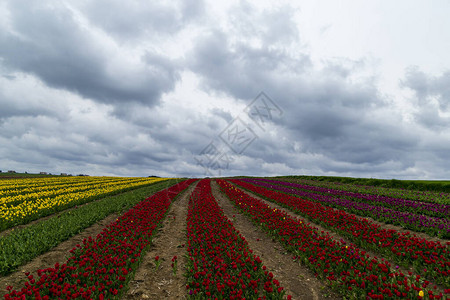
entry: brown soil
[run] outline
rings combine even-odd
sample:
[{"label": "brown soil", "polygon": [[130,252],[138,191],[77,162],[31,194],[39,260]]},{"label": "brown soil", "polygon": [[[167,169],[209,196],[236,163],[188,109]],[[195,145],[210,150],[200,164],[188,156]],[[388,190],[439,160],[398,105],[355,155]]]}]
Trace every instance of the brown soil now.
[{"label": "brown soil", "polygon": [[[308,220],[303,218],[297,214],[291,211],[286,209],[283,207],[272,202],[266,200],[260,197],[255,194],[244,189],[237,187],[252,197],[253,197],[262,201],[266,204],[281,211],[285,212],[290,216],[314,227],[318,229],[318,232],[321,232],[323,234],[327,234],[336,241],[343,241],[348,244],[353,244],[348,239],[315,223],[311,222]],[[386,261],[390,263],[392,268],[397,264],[390,259],[385,257],[370,250],[364,249],[367,255],[371,258],[378,258],[383,257]],[[415,273],[413,267],[405,268],[401,266],[397,269],[401,271],[406,275],[409,271]],[[444,287],[440,285],[437,285],[439,291],[444,289]],[[389,227],[386,224],[377,222],[385,228]],[[435,285],[432,281],[431,285]],[[394,271],[394,269],[391,270]]]},{"label": "brown soil", "polygon": [[231,220],[236,229],[244,236],[253,252],[261,258],[265,266],[274,274],[274,278],[280,281],[280,285],[284,287],[287,295],[291,295],[295,299],[339,299],[341,298],[337,295],[316,278],[312,272],[294,260],[291,254],[289,254],[283,249],[282,245],[275,241],[259,228],[252,223],[247,217],[239,212],[233,205],[226,195],[222,193],[217,183],[212,181],[212,192],[227,217]]},{"label": "brown soil", "polygon": [[[324,235],[328,234],[332,238],[337,241],[343,241],[347,244],[351,244],[352,242],[338,234],[323,227],[322,226],[308,220],[308,219],[304,218],[297,214],[279,205],[260,197],[253,193],[239,187],[239,186],[234,185],[244,192],[252,197],[264,202],[267,205],[275,209],[282,211],[286,213],[293,218],[311,226],[312,227],[317,228],[317,232]],[[378,256],[376,254],[366,250],[364,251],[372,257]]]},{"label": "brown soil", "polygon": [[[130,281],[128,290],[123,299],[186,299],[186,281],[183,275],[186,262],[186,243],[187,213],[189,197],[196,185],[194,182],[171,206],[169,211],[164,221],[162,226],[154,238],[151,247],[144,257],[142,262],[135,275],[134,280]],[[177,256],[177,266],[175,275],[171,266],[173,256]],[[159,268],[156,271],[155,257],[158,256],[161,261]]]},{"label": "brown soil", "polygon": [[6,288],[9,285],[13,286],[17,291],[23,286],[27,279],[24,273],[27,272],[31,272],[37,279],[36,271],[39,269],[47,268],[54,265],[57,262],[61,263],[66,261],[69,256],[69,251],[75,247],[78,244],[82,243],[83,239],[90,237],[88,236],[94,237],[102,231],[104,227],[113,222],[119,215],[117,214],[112,214],[84,230],[84,231],[61,243],[57,246],[49,251],[37,257],[30,262],[20,267],[20,270],[13,273],[7,276],[0,277],[0,295],[7,295]]}]

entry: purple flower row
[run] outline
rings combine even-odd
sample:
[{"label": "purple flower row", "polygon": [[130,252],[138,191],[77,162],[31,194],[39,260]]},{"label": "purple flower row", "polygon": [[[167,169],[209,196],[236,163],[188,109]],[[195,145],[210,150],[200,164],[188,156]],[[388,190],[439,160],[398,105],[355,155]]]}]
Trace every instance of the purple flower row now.
[{"label": "purple flower row", "polygon": [[376,205],[379,205],[390,208],[394,208],[399,211],[410,211],[419,214],[423,214],[436,217],[450,218],[450,205],[410,200],[385,196],[352,192],[308,185],[265,179],[257,179],[259,180],[279,185],[282,185],[304,190],[328,194],[336,196],[348,197],[357,201],[360,201]]},{"label": "purple flower row", "polygon": [[267,182],[251,179],[241,179],[244,181],[268,188],[302,197],[333,207],[346,210],[357,215],[370,217],[376,220],[387,223],[392,223],[416,231],[429,233],[428,234],[445,238],[450,238],[450,219],[445,219],[432,217],[406,212],[402,212],[392,209],[349,200],[347,199],[338,198],[332,195],[324,195],[313,193],[273,184]]}]

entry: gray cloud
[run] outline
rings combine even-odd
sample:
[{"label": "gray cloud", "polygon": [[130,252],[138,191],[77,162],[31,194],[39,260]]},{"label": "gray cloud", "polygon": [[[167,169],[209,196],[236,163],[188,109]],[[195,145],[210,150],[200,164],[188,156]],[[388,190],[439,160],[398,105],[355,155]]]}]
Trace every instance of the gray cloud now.
[{"label": "gray cloud", "polygon": [[[221,175],[243,175],[320,174],[393,178],[419,177],[428,178],[448,177],[450,156],[449,131],[450,71],[437,76],[424,73],[419,67],[408,69],[402,81],[402,87],[414,93],[405,111],[377,85],[378,76],[371,70],[369,58],[352,59],[344,57],[316,58],[309,51],[307,36],[301,34],[297,10],[288,5],[267,10],[243,0],[223,13],[223,19],[211,14],[214,4],[196,0],[165,2],[154,2],[106,0],[67,3],[48,0],[34,3],[18,0],[0,4],[0,131],[0,169],[117,175],[204,176],[204,169],[193,159],[212,141],[220,142],[219,134],[238,116],[257,133],[258,138],[241,154],[233,154],[233,161]],[[245,114],[244,109],[263,90],[283,111],[261,129]],[[165,49],[166,45],[176,45],[176,49]],[[328,30],[318,26],[318,33]]]},{"label": "gray cloud", "polygon": [[216,30],[199,40],[188,59],[188,65],[191,70],[202,76],[204,88],[224,92],[234,97],[242,99],[251,99],[257,95],[263,88],[265,83],[271,80],[275,72],[285,72],[289,71],[300,72],[311,65],[308,57],[304,55],[293,61],[283,50],[273,49],[266,47],[257,48],[239,42],[235,46],[230,42],[228,36],[222,32]]},{"label": "gray cloud", "polygon": [[204,12],[204,4],[202,0],[177,1],[167,2],[145,2],[134,0],[127,1],[125,6],[123,1],[115,0],[88,1],[81,9],[93,24],[95,24],[113,36],[119,41],[134,42],[139,39],[170,34],[175,34],[192,21],[201,18]]},{"label": "gray cloud", "polygon": [[405,78],[401,81],[401,85],[405,88],[408,88],[414,92],[415,99],[413,99],[418,109],[414,115],[418,123],[427,128],[434,131],[444,131],[450,129],[450,118],[442,114],[445,113],[449,113],[450,95],[450,71],[445,72],[439,76],[431,76],[426,74],[416,66],[406,70]]},{"label": "gray cloud", "polygon": [[[155,52],[148,50],[139,57],[131,59],[124,58],[125,50],[121,50],[115,42],[108,40],[108,36],[100,35],[93,30],[85,27],[79,17],[70,9],[62,5],[49,5],[17,1],[10,1],[8,5],[10,13],[10,23],[12,30],[3,28],[0,32],[0,55],[3,59],[3,63],[11,69],[34,74],[51,87],[73,91],[83,96],[103,103],[120,104],[128,102],[136,102],[151,106],[157,104],[162,93],[172,90],[176,82],[179,78],[176,63],[169,58]],[[118,11],[110,12],[120,15]]]},{"label": "gray cloud", "polygon": [[[326,62],[324,67],[319,71],[312,63],[307,52],[293,54],[285,49],[270,47],[270,38],[263,34],[259,37],[262,42],[259,47],[244,41],[232,41],[228,35],[216,29],[200,39],[193,51],[190,68],[201,77],[204,88],[217,92],[221,92],[246,101],[254,97],[261,91],[266,91],[285,111],[283,116],[275,120],[272,126],[276,126],[277,136],[287,137],[288,142],[281,143],[276,137],[268,140],[259,139],[245,153],[247,157],[274,163],[282,163],[288,161],[291,166],[297,165],[296,156],[291,154],[295,141],[301,144],[301,152],[310,155],[320,155],[329,158],[328,164],[322,166],[322,172],[339,171],[346,167],[355,171],[362,169],[359,165],[371,168],[395,161],[404,170],[414,165],[414,156],[407,154],[418,145],[418,139],[407,130],[400,120],[391,121],[402,116],[389,111],[387,100],[381,96],[371,77],[355,84],[350,77],[365,67],[364,62],[337,58]],[[285,10],[284,15],[278,14],[277,19],[284,19],[282,28],[289,28],[290,15]],[[250,36],[258,31],[251,27],[242,35]],[[296,31],[284,30],[295,40],[297,39]],[[259,18],[253,15],[252,9],[243,12],[250,15],[250,20]],[[333,162],[347,162],[345,166]],[[244,27],[246,20],[242,24],[238,23],[238,27]]]}]

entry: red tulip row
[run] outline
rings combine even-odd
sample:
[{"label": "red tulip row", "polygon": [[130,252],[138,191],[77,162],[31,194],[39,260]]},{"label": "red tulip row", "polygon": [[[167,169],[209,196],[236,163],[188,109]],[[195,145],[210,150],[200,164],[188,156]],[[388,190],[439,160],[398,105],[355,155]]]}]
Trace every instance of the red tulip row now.
[{"label": "red tulip row", "polygon": [[27,274],[29,280],[19,292],[9,287],[10,293],[5,295],[5,299],[25,299],[29,298],[38,299],[115,299],[120,297],[124,287],[132,277],[140,262],[141,257],[151,242],[153,231],[157,228],[164,217],[173,199],[190,185],[194,180],[186,180],[156,194],[139,203],[108,226],[95,238],[89,237],[70,251],[72,256],[63,264],[56,263],[54,267],[38,270],[37,274],[39,278],[34,279],[33,275]]},{"label": "red tulip row", "polygon": [[251,218],[254,223],[260,226],[281,243],[289,251],[295,255],[320,278],[325,278],[331,285],[350,298],[361,299],[376,299],[423,298],[426,294],[429,299],[443,299],[442,293],[435,295],[436,286],[431,286],[429,282],[421,279],[419,275],[405,274],[397,270],[392,270],[390,263],[382,259],[372,258],[363,250],[352,244],[346,244],[342,241],[336,241],[327,234],[310,225],[290,216],[286,213],[272,208],[262,201],[254,198],[224,180],[217,180],[220,186],[234,204],[247,215]]},{"label": "red tulip row", "polygon": [[421,274],[426,278],[430,279],[438,283],[446,285],[450,285],[450,251],[448,246],[450,242],[445,245],[437,241],[432,241],[412,235],[408,232],[402,233],[392,229],[384,229],[379,225],[368,220],[346,212],[329,207],[313,201],[306,200],[245,182],[238,180],[230,180],[230,181],[263,197],[296,212],[314,222],[341,234],[360,246],[390,257],[394,261],[406,267],[410,265],[414,267],[416,272]]},{"label": "red tulip row", "polygon": [[189,258],[187,268],[188,288],[190,297],[194,299],[282,299],[284,294],[283,288],[262,263],[259,257],[254,255],[247,242],[236,230],[229,219],[225,216],[211,193],[210,180],[205,179],[200,181],[190,197],[187,220],[188,250]]}]

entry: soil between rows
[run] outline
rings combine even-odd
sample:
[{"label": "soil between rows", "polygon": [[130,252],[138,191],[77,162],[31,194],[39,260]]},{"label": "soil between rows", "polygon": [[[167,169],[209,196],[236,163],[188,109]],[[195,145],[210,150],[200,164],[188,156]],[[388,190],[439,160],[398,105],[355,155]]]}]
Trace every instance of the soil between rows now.
[{"label": "soil between rows", "polygon": [[[187,299],[186,287],[186,281],[183,275],[186,261],[186,221],[189,197],[196,185],[194,182],[172,205],[162,225],[155,234],[151,247],[144,257],[141,265],[136,272],[134,279],[130,282],[128,291],[122,299]],[[250,247],[262,260],[275,277],[286,290],[286,294],[292,295],[294,299],[341,299],[333,292],[314,276],[311,271],[292,259],[292,255],[288,254],[278,242],[274,241],[235,208],[226,195],[221,192],[217,182],[211,181],[212,192],[219,205],[238,231],[244,236]],[[36,270],[52,266],[57,262],[64,262],[69,255],[69,250],[89,236],[95,237],[106,226],[117,218],[119,214],[112,214],[88,228],[81,233],[60,244],[48,252],[34,259],[10,275],[0,278],[0,296],[5,294],[6,286],[11,285],[17,290],[26,282],[25,270],[35,274]],[[340,235],[321,227],[278,205],[261,198],[250,192],[240,189],[251,196],[261,200],[270,206],[286,212],[291,216],[310,224],[337,240],[343,239]],[[172,274],[171,259],[176,255],[178,259],[178,266],[176,274]],[[159,255],[161,262],[159,269],[155,272],[155,256]],[[368,252],[372,257],[377,255]],[[384,228],[388,225],[380,223]]]},{"label": "soil between rows", "polygon": [[213,195],[223,210],[225,215],[231,220],[234,226],[247,241],[254,254],[259,256],[262,260],[264,265],[274,274],[274,278],[280,281],[280,285],[284,287],[286,291],[286,295],[291,295],[293,299],[342,299],[316,278],[312,272],[294,260],[291,254],[287,253],[282,246],[264,233],[260,228],[255,225],[235,207],[225,194],[221,192],[220,188],[216,182],[212,181],[211,184]]},{"label": "soil between rows", "polygon": [[14,289],[19,290],[24,286],[25,282],[28,281],[24,273],[29,272],[37,278],[36,272],[38,269],[42,269],[54,266],[56,262],[62,263],[66,261],[70,255],[69,251],[73,249],[77,244],[81,244],[85,238],[97,236],[106,226],[116,220],[121,215],[115,213],[108,216],[102,220],[87,228],[80,233],[61,243],[57,246],[45,253],[35,258],[31,261],[20,267],[19,270],[11,274],[0,278],[0,292],[1,298],[8,293],[6,290],[7,285],[13,286]]},{"label": "soil between rows", "polygon": [[[257,195],[238,186],[233,184],[233,185],[241,190],[250,196],[260,200],[266,204],[270,206],[286,213],[290,216],[299,220],[305,223],[317,228],[319,233],[320,232],[323,234],[327,234],[336,241],[343,241],[348,244],[354,244],[354,243],[337,233],[323,227],[322,226],[310,221],[307,219],[279,205],[269,201]],[[409,272],[415,273],[414,269],[410,265],[407,269],[402,266],[399,266],[388,257],[384,257],[383,255],[375,253],[368,249],[362,248],[366,253],[370,259],[375,258],[383,258],[393,266],[397,266],[399,271],[402,271],[405,275]],[[446,288],[441,285],[436,284],[431,280],[432,285],[436,285],[441,292]],[[386,224],[378,222],[384,229],[389,228],[390,227]],[[417,234],[416,232],[409,231],[412,233]]]},{"label": "soil between rows", "polygon": [[[69,251],[73,249],[77,244],[81,244],[88,236],[95,237],[108,225],[113,222],[126,211],[121,212],[123,213],[113,213],[85,229],[81,232],[62,242],[55,247],[43,254],[35,258],[31,261],[19,267],[17,271],[5,276],[0,276],[0,298],[3,299],[3,296],[9,293],[6,289],[9,286],[13,286],[13,289],[20,290],[28,280],[26,277],[25,272],[29,272],[37,278],[36,270],[42,269],[54,266],[57,262],[61,263],[66,261],[71,255]],[[77,209],[81,207],[103,199],[103,198],[86,203],[81,204],[39,219],[26,224],[14,227],[14,229],[19,228],[24,228],[47,219],[54,217],[71,210]],[[9,233],[13,229],[11,228],[0,233],[0,237]],[[120,193],[111,196],[117,196],[124,193]],[[148,195],[149,198],[152,195]]]},{"label": "soil between rows", "polygon": [[[130,281],[128,290],[122,299],[186,299],[186,280],[184,276],[184,267],[186,264],[186,246],[187,238],[186,233],[188,204],[189,198],[197,183],[194,183],[175,200],[170,207],[168,214],[164,220],[162,225],[152,240],[152,244],[148,252],[146,253],[140,266],[136,271],[134,279]],[[171,266],[173,256],[177,256],[177,265],[175,275]],[[158,255],[161,262],[157,271],[156,269],[155,258]]]}]

